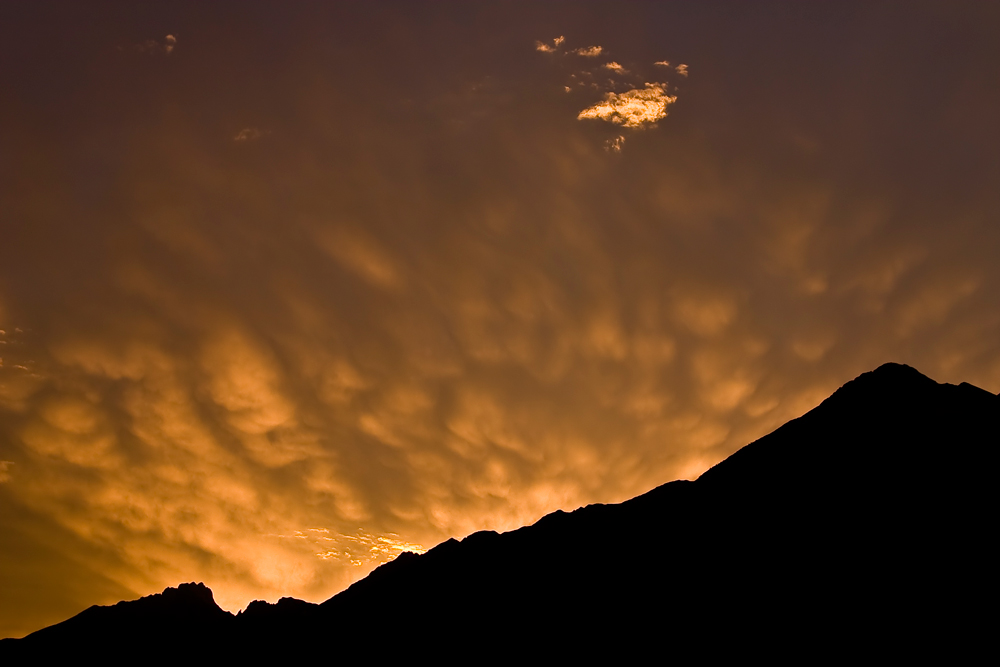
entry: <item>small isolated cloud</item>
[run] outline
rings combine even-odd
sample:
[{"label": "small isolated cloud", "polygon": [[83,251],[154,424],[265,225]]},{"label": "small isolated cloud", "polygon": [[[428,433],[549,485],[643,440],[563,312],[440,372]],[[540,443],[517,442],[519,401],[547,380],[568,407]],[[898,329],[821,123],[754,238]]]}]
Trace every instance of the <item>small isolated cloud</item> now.
[{"label": "small isolated cloud", "polygon": [[665,84],[657,83],[646,83],[644,89],[635,89],[619,94],[607,93],[602,101],[580,112],[577,119],[599,119],[629,128],[643,128],[652,125],[667,115],[667,107],[676,101],[676,96],[667,96]]},{"label": "small isolated cloud", "polygon": [[686,77],[688,76],[688,65],[684,64],[679,64],[674,70],[680,75]]},{"label": "small isolated cloud", "polygon": [[587,57],[595,57],[601,54],[604,49],[600,46],[592,46],[588,47],[584,47],[576,49],[571,52],[576,55]]},{"label": "small isolated cloud", "polygon": [[259,140],[266,133],[255,127],[247,127],[242,129],[233,137],[233,141],[240,143]]},{"label": "small isolated cloud", "polygon": [[670,67],[670,62],[665,60],[661,61],[657,61],[653,63],[655,66],[666,67]]},{"label": "small isolated cloud", "polygon": [[620,74],[626,73],[628,70],[615,61],[611,61],[602,66],[605,68],[614,71]]},{"label": "small isolated cloud", "polygon": [[611,139],[605,141],[605,150],[612,152],[621,152],[623,145],[625,142],[625,137],[620,134],[617,138]]},{"label": "small isolated cloud", "polygon": [[153,39],[148,39],[141,43],[136,45],[136,49],[141,52],[151,55],[161,54],[166,55],[170,55],[176,46],[177,40],[176,36],[169,34],[164,37],[163,43]]},{"label": "small isolated cloud", "polygon": [[559,46],[565,41],[565,36],[559,36],[552,40],[552,45],[540,41],[536,41],[536,50],[542,52],[548,53],[557,51]]}]

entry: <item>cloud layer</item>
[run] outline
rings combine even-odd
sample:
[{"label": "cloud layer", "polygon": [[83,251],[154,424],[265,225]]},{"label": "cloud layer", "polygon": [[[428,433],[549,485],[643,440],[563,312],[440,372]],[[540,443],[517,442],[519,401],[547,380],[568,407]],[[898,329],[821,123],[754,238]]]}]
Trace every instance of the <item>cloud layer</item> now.
[{"label": "cloud layer", "polygon": [[[854,44],[852,53],[801,50],[802,26],[767,25],[766,48],[747,43],[746,16],[722,19],[708,11],[672,22],[645,6],[563,28],[544,8],[527,17],[493,9],[459,20],[445,13],[387,16],[346,9],[303,9],[278,19],[205,9],[196,30],[169,25],[185,42],[167,58],[108,55],[74,32],[45,44],[8,34],[0,43],[18,54],[21,75],[0,81],[16,93],[3,111],[2,153],[19,166],[0,181],[7,225],[0,255],[0,529],[9,539],[0,568],[4,634],[21,634],[85,608],[192,580],[205,581],[227,609],[286,595],[321,601],[405,549],[419,549],[481,529],[512,529],[559,508],[623,500],[674,478],[695,476],[737,448],[807,410],[850,378],[888,360],[910,363],[937,379],[1000,389],[1000,287],[996,151],[996,62],[956,48],[945,65],[928,59],[888,15],[864,14],[857,29],[819,20],[806,24],[810,43]],[[959,41],[991,51],[980,20],[951,18],[969,26]],[[924,74],[934,67],[960,74],[927,99]],[[691,78],[657,60],[693,63]]]}]

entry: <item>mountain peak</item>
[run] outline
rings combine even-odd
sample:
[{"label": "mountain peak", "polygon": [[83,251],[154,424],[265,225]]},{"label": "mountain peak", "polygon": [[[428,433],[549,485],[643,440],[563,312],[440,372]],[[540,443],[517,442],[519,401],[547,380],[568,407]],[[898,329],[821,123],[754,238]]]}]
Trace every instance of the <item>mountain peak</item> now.
[{"label": "mountain peak", "polygon": [[882,385],[896,385],[900,386],[911,385],[921,385],[925,386],[939,384],[909,365],[893,362],[887,362],[871,371],[866,372],[849,382],[845,386],[855,383],[865,384],[874,383]]},{"label": "mountain peak", "polygon": [[211,589],[201,582],[192,582],[188,583],[181,583],[176,588],[172,587],[165,588],[161,595],[167,600],[173,600],[179,602],[189,602],[197,604],[205,604],[213,606],[217,606]]},{"label": "mountain peak", "polygon": [[909,378],[922,378],[926,380],[930,379],[911,366],[902,363],[894,362],[886,362],[871,371],[864,373],[859,377],[871,376]]}]

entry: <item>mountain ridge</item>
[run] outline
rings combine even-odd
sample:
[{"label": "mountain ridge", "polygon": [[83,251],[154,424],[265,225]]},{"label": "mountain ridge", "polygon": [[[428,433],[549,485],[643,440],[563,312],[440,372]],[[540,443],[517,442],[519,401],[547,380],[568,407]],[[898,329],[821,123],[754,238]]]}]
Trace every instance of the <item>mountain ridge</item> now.
[{"label": "mountain ridge", "polygon": [[[219,609],[204,585],[186,584],[140,600],[96,608],[19,640],[0,643],[0,653],[67,644],[95,650],[115,636],[97,626],[97,610],[127,610],[126,617],[158,621],[164,627],[131,631],[136,650],[171,632],[200,655],[247,652],[260,657],[292,643],[350,641],[339,649],[353,656],[390,638],[393,645],[419,646],[446,630],[449,650],[470,655],[491,645],[494,657],[527,651],[529,638],[545,638],[546,651],[576,658],[633,651],[654,641],[673,640],[675,655],[691,657],[721,633],[734,645],[772,651],[800,645],[855,647],[880,635],[883,650],[907,640],[927,642],[927,632],[966,637],[977,619],[941,610],[964,604],[985,583],[996,552],[987,542],[983,525],[995,525],[994,453],[999,440],[1000,397],[968,384],[939,384],[906,365],[886,364],[845,384],[817,407],[735,452],[693,481],[675,480],[618,504],[592,504],[567,513],[559,510],[506,534],[480,530],[460,540],[450,539],[419,555],[405,553],[319,605],[286,597],[274,604],[255,602],[237,616]],[[198,612],[181,620],[164,615],[146,617],[137,603],[167,605],[183,593]],[[960,479],[943,474],[957,442],[974,463]]]}]

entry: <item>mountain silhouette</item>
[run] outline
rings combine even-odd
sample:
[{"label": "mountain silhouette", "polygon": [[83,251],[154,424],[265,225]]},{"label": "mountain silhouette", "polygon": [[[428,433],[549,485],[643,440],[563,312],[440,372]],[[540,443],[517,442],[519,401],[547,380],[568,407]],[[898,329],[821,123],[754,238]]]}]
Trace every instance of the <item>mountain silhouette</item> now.
[{"label": "mountain silhouette", "polygon": [[286,597],[274,605],[256,601],[238,616],[221,610],[203,584],[185,584],[139,600],[91,608],[70,619],[17,640],[0,641],[0,656],[30,658],[95,656],[108,660],[395,660],[420,657],[443,662],[496,662],[514,659],[703,661],[752,655],[799,661],[829,656],[886,658],[970,655],[989,641],[996,565],[996,483],[995,452],[1000,441],[1000,397],[968,384],[939,384],[906,365],[886,364],[849,382],[813,410],[740,450],[693,481],[673,481],[626,502],[551,513],[532,525],[504,534],[486,531],[442,543],[422,555],[405,553],[319,606]]}]

